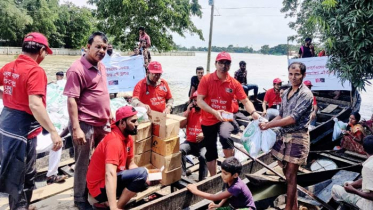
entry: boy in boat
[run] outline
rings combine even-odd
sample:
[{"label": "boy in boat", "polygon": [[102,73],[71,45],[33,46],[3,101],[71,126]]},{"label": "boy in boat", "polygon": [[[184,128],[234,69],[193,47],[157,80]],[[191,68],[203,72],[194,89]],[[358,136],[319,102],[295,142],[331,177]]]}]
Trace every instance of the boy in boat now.
[{"label": "boy in boat", "polygon": [[194,93],[195,92],[197,91],[199,84],[204,74],[204,68],[202,66],[198,66],[196,69],[196,75],[191,78],[191,83],[189,92],[188,97],[192,97]]},{"label": "boy in boat", "polygon": [[229,201],[229,206],[235,209],[243,209],[256,210],[255,204],[251,192],[245,183],[240,179],[239,174],[241,173],[242,167],[241,163],[237,159],[233,157],[229,157],[223,161],[221,166],[222,170],[221,176],[224,183],[224,187],[226,190],[217,194],[211,194],[203,192],[197,189],[197,184],[191,184],[187,185],[187,189],[194,194],[202,197],[209,200],[214,201],[220,201],[220,203],[216,204],[213,202],[209,204],[209,209],[214,209],[219,208],[223,206],[228,199]]},{"label": "boy in boat", "polygon": [[280,89],[281,91],[282,82],[280,78],[275,78],[273,81],[273,88],[270,89],[266,91],[262,105],[263,111],[262,115],[268,119],[269,120],[271,120],[276,117],[279,113],[279,105],[281,104]]},{"label": "boy in boat", "polygon": [[283,171],[286,177],[287,185],[286,210],[293,210],[298,209],[297,198],[297,173],[299,166],[305,163],[310,149],[310,139],[308,129],[312,108],[313,96],[312,92],[302,83],[306,73],[306,67],[303,63],[295,62],[288,66],[288,77],[292,87],[284,91],[278,116],[269,122],[264,122],[260,123],[260,128],[264,130],[275,127],[282,127],[277,134],[277,140],[271,151],[272,155],[279,160],[279,164],[283,166]]},{"label": "boy in boat", "polygon": [[[143,167],[139,168],[134,162],[134,144],[131,135],[136,135],[138,123],[137,118],[137,111],[131,106],[125,106],[118,109],[116,113],[116,121],[112,124],[110,133],[106,135],[104,139],[99,143],[92,156],[87,173],[87,187],[89,191],[89,197],[90,203],[106,203],[110,209],[123,209],[127,202],[137,193],[145,190],[148,186],[146,182],[148,174],[146,169]],[[119,197],[118,203],[117,201],[117,197]]]},{"label": "boy in boat", "polygon": [[152,110],[165,113],[170,115],[172,108],[174,99],[173,98],[169,87],[167,82],[163,79],[160,78],[163,72],[162,67],[160,63],[156,61],[152,61],[148,66],[149,74],[143,79],[138,82],[135,87],[133,93],[132,105],[135,107],[139,106],[147,108],[148,114]]},{"label": "boy in boat", "polygon": [[[207,175],[207,169],[205,157],[206,149],[202,142],[204,138],[201,127],[201,110],[197,104],[197,92],[194,92],[191,98],[192,101],[184,113],[184,117],[187,117],[186,128],[186,141],[180,145],[180,150],[182,154],[182,161],[183,175],[187,175],[188,173],[186,169],[186,155],[192,154],[197,157],[198,157],[199,161],[199,181],[203,180]],[[180,127],[184,127],[186,126],[181,124]]]},{"label": "boy in boat", "polygon": [[244,61],[240,61],[239,65],[240,69],[239,69],[235,72],[234,77],[238,82],[240,82],[246,94],[248,95],[250,90],[254,90],[254,101],[259,102],[261,102],[257,99],[258,89],[258,85],[254,84],[247,84],[247,77],[246,62]]},{"label": "boy in boat", "polygon": [[373,136],[369,135],[364,138],[363,142],[363,146],[369,157],[363,164],[362,173],[362,179],[352,182],[348,182],[343,185],[345,186],[334,185],[332,189],[332,197],[337,201],[343,201],[360,209],[365,210],[369,210],[373,209]]}]

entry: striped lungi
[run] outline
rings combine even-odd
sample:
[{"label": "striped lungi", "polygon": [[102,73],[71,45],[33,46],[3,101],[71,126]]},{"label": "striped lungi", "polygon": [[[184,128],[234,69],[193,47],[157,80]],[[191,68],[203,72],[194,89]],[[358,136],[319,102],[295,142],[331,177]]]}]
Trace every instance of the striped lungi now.
[{"label": "striped lungi", "polygon": [[300,130],[302,131],[298,131],[290,133],[286,133],[277,137],[276,143],[274,145],[271,151],[272,155],[279,160],[299,165],[302,165],[306,163],[307,157],[309,153],[310,147],[310,141],[309,132],[305,130]]}]

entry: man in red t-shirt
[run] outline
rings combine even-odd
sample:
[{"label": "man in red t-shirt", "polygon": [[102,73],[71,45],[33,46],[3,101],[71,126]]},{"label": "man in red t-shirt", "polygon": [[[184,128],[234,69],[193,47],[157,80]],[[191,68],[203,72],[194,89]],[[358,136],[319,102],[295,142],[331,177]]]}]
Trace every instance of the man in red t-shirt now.
[{"label": "man in red t-shirt", "polygon": [[249,100],[246,95],[241,84],[235,79],[230,76],[228,72],[230,68],[231,60],[229,53],[223,52],[218,54],[215,62],[216,70],[214,73],[208,74],[203,77],[199,85],[198,90],[197,102],[202,111],[201,117],[202,119],[201,125],[203,133],[205,137],[204,143],[206,147],[206,159],[208,168],[211,176],[216,175],[216,159],[218,158],[217,147],[217,135],[219,132],[219,137],[223,147],[223,151],[226,158],[234,155],[233,141],[230,137],[231,133],[238,132],[239,130],[237,122],[233,119],[233,122],[225,122],[222,116],[222,112],[232,112],[232,104],[235,97],[243,104],[246,110],[252,115],[254,119],[258,119],[260,116],[256,111],[253,104]]},{"label": "man in red t-shirt", "polygon": [[[111,127],[112,131],[99,143],[92,156],[87,173],[87,187],[91,196],[89,199],[91,203],[101,203],[108,202],[110,209],[123,209],[129,200],[139,192],[144,191],[148,186],[146,182],[148,174],[146,169],[143,167],[139,168],[134,162],[134,144],[131,135],[136,135],[138,123],[137,111],[131,106],[125,106],[118,109],[116,113],[116,120]],[[119,199],[117,203],[117,198]]]},{"label": "man in red t-shirt", "polygon": [[186,127],[186,141],[180,145],[180,150],[182,154],[182,162],[183,174],[185,177],[188,173],[186,169],[186,156],[190,154],[194,155],[194,156],[198,157],[199,161],[199,181],[203,180],[207,175],[207,169],[205,157],[206,149],[202,142],[204,138],[201,127],[201,110],[199,106],[198,108],[197,101],[197,96],[198,94],[196,90],[191,97],[192,102],[189,105],[184,113],[184,117],[187,117],[186,125],[181,124],[180,127]]},{"label": "man in red t-shirt", "polygon": [[50,133],[53,144],[53,150],[56,151],[62,147],[62,141],[56,129],[52,123],[46,111],[46,95],[47,79],[45,71],[39,65],[44,59],[47,54],[52,54],[52,50],[49,47],[47,38],[42,34],[33,32],[26,35],[22,46],[22,54],[15,60],[5,65],[0,71],[0,86],[4,86],[4,91],[0,90],[0,98],[3,99],[4,107],[1,113],[0,122],[0,159],[1,163],[0,174],[0,191],[9,194],[9,201],[10,209],[28,209],[34,188],[36,153],[37,134],[41,133],[43,127]]},{"label": "man in red t-shirt", "polygon": [[170,115],[172,108],[174,99],[173,98],[169,87],[167,82],[163,79],[160,78],[163,72],[162,67],[160,63],[156,61],[151,61],[148,67],[149,74],[143,79],[138,82],[135,87],[133,93],[132,105],[136,107],[138,106],[145,107],[150,114],[150,110],[152,110],[165,113]]},{"label": "man in red t-shirt", "polygon": [[262,115],[266,117],[269,120],[271,120],[276,117],[279,113],[279,107],[281,103],[281,100],[280,91],[282,83],[281,79],[277,78],[273,80],[273,88],[270,89],[266,91],[264,99],[262,105],[263,111]]},{"label": "man in red t-shirt", "polygon": [[[313,105],[312,103],[313,111],[311,113],[310,121],[310,125],[315,126],[316,126],[317,117],[317,113],[318,109],[316,98],[317,97],[313,96]],[[312,86],[313,86],[311,82],[312,81],[307,80],[305,82],[304,80],[304,85],[306,85],[311,91]]]}]

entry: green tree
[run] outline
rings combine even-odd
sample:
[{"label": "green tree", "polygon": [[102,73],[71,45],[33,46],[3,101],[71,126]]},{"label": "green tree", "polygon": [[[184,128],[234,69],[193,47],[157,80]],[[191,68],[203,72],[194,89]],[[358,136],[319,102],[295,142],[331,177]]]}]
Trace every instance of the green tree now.
[{"label": "green tree", "polygon": [[[329,69],[337,74],[343,81],[348,80],[356,87],[363,89],[366,84],[370,84],[368,80],[372,78],[373,72],[373,1],[357,0],[319,0],[315,1],[307,0],[300,5],[298,0],[283,0],[284,7],[282,11],[287,13],[289,16],[301,13],[305,13],[308,15],[302,16],[297,15],[294,27],[302,28],[297,31],[299,36],[303,36],[305,31],[311,31],[315,34],[319,34],[319,39],[325,43],[326,51],[330,58],[328,64]],[[307,1],[307,8],[303,3]]]},{"label": "green tree", "polygon": [[192,16],[202,17],[201,7],[198,3],[198,0],[139,0],[89,0],[89,3],[97,5],[97,17],[99,21],[98,28],[103,31],[114,37],[113,41],[115,45],[119,46],[123,49],[132,49],[138,40],[138,26],[144,26],[152,41],[152,46],[161,51],[173,50],[174,44],[171,32],[176,33],[184,37],[184,33],[197,34],[202,41],[203,39],[202,31],[195,26],[191,19]]},{"label": "green tree", "polygon": [[270,50],[269,45],[263,45],[261,48],[260,52],[263,54],[269,54]]},{"label": "green tree", "polygon": [[90,9],[84,7],[82,8],[78,7],[71,3],[67,3],[59,6],[58,19],[54,22],[57,29],[57,34],[61,35],[61,42],[55,44],[60,46],[64,46],[66,48],[75,48],[75,49],[79,48],[83,45],[84,46],[87,42],[88,37],[92,33],[96,26],[96,19],[94,18]]},{"label": "green tree", "polygon": [[15,0],[1,0],[0,3],[0,40],[2,39],[6,45],[16,46],[22,44],[22,39],[24,35],[24,30],[26,29],[27,25],[32,24],[33,20],[31,16],[27,14],[27,11],[23,8],[16,4]]}]

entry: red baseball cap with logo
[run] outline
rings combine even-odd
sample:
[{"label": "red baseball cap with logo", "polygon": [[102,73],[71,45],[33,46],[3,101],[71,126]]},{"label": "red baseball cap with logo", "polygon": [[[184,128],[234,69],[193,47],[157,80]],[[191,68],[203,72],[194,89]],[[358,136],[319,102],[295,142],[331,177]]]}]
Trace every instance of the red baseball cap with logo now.
[{"label": "red baseball cap with logo", "polygon": [[163,73],[162,66],[159,62],[155,61],[151,61],[148,66],[148,69],[150,73]]},{"label": "red baseball cap with logo", "polygon": [[273,80],[273,84],[282,83],[282,80],[280,78],[276,78]]},{"label": "red baseball cap with logo", "polygon": [[52,50],[49,47],[48,41],[46,37],[42,34],[37,32],[32,32],[28,34],[27,34],[24,39],[24,42],[35,42],[44,45],[48,54],[53,54]]},{"label": "red baseball cap with logo", "polygon": [[131,106],[124,106],[120,108],[116,111],[116,116],[115,120],[114,124],[115,123],[121,120],[122,119],[126,118],[131,117],[137,114],[137,112],[135,108]]},{"label": "red baseball cap with logo", "polygon": [[304,85],[309,86],[313,86],[311,82],[312,81],[307,80],[305,82],[304,80]]},{"label": "red baseball cap with logo", "polygon": [[221,52],[217,55],[216,60],[217,61],[223,60],[227,60],[231,61],[231,57],[230,54],[224,51],[222,52]]}]

